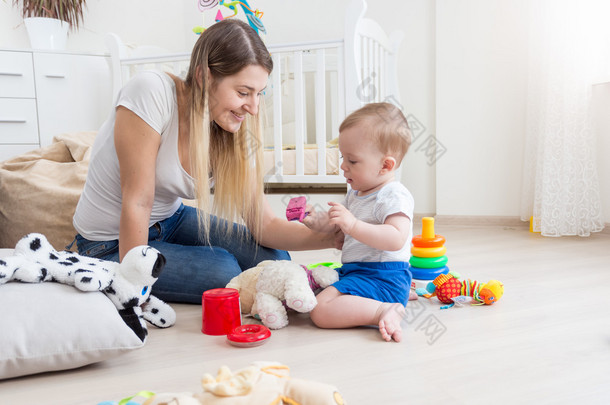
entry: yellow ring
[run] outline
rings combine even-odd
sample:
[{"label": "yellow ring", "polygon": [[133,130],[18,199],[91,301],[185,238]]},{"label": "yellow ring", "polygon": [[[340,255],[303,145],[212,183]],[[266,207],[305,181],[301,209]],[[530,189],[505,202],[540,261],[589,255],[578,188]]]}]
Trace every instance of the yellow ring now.
[{"label": "yellow ring", "polygon": [[432,247],[426,248],[413,246],[411,249],[411,253],[413,256],[420,257],[430,258],[431,257],[439,257],[445,255],[447,250],[445,246],[437,247]]}]

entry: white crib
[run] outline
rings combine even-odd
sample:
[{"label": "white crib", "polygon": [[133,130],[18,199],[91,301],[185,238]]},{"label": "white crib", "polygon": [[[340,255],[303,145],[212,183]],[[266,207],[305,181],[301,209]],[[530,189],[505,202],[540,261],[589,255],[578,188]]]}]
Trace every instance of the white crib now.
[{"label": "white crib", "polygon": [[[339,125],[345,116],[368,102],[388,101],[400,106],[397,76],[397,52],[404,33],[397,31],[388,36],[377,22],[363,17],[366,10],[366,0],[353,0],[347,10],[345,21],[345,34],[343,39],[289,44],[267,45],[273,59],[274,67],[262,104],[265,123],[265,180],[268,186],[284,185],[318,187],[346,184],[340,169],[340,156],[336,142]],[[113,100],[125,81],[140,69],[157,68],[183,76],[187,70],[190,53],[168,54],[158,47],[142,46],[129,50],[115,34],[107,34],[107,43],[111,57],[113,80]]]}]

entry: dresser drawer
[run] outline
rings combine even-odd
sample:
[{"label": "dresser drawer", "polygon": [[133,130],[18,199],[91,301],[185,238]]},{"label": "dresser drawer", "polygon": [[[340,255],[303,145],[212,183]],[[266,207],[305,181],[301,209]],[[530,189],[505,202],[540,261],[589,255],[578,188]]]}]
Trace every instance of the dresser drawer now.
[{"label": "dresser drawer", "polygon": [[0,51],[0,97],[31,98],[35,98],[35,93],[33,67],[32,54],[27,52]]},{"label": "dresser drawer", "polygon": [[0,144],[0,162],[11,159],[18,156],[30,151],[38,149],[38,145],[24,144],[26,145],[6,145]]},{"label": "dresser drawer", "polygon": [[34,53],[34,61],[40,140],[41,146],[46,146],[52,143],[52,139],[60,133],[98,130],[112,109],[111,88],[112,90],[108,58],[100,56],[44,53]]},{"label": "dresser drawer", "polygon": [[36,104],[36,99],[16,99],[0,98],[0,144],[39,144]]}]

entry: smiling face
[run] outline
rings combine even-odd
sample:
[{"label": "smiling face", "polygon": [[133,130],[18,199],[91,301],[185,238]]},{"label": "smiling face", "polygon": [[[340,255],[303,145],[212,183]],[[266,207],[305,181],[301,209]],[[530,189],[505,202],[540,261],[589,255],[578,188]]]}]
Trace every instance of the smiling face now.
[{"label": "smiling face", "polygon": [[212,86],[209,97],[210,109],[210,118],[217,123],[220,127],[229,132],[234,133],[238,131],[247,114],[256,115],[258,111],[260,100],[262,96],[262,92],[267,85],[269,73],[262,67],[258,65],[248,65],[236,74],[218,79],[212,78]]},{"label": "smiling face", "polygon": [[348,184],[361,195],[369,194],[378,190],[393,179],[392,170],[387,170],[387,158],[379,149],[376,143],[367,135],[368,127],[365,125],[356,125],[342,131],[339,136],[339,149],[342,155],[343,159],[341,166]]}]

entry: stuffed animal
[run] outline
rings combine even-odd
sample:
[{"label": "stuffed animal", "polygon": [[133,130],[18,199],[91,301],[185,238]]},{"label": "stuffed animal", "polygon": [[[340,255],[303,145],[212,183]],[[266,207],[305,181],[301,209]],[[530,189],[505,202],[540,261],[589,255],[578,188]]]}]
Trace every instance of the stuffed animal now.
[{"label": "stuffed animal", "polygon": [[503,284],[497,280],[492,280],[485,284],[480,283],[474,280],[469,280],[460,281],[458,273],[450,272],[447,274],[442,274],[438,276],[431,282],[427,285],[426,289],[417,289],[418,295],[428,298],[435,296],[444,304],[450,304],[441,308],[443,309],[448,308],[456,304],[471,302],[475,305],[490,305],[495,303],[502,297],[504,290]]},{"label": "stuffed animal", "polygon": [[239,370],[234,373],[227,367],[221,367],[216,377],[206,373],[202,379],[203,393],[194,394],[190,393],[164,393],[155,395],[145,401],[142,405],[160,405],[164,404],[183,405],[216,405],[229,404],[233,405],[268,404],[332,405],[344,405],[345,403],[341,395],[334,386],[323,383],[293,378],[289,377],[289,367],[278,363],[258,362],[246,368]]},{"label": "stuffed animal", "polygon": [[113,302],[122,318],[143,342],[147,334],[147,329],[142,317],[154,325],[161,328],[172,326],[175,322],[175,312],[169,305],[150,294],[151,288],[156,281],[165,264],[165,257],[157,250],[147,245],[135,247],[128,252],[121,263],[112,262],[84,256],[68,251],[57,252],[50,244],[43,234],[31,233],[22,238],[15,247],[14,255],[0,259],[0,285],[9,281],[18,281],[32,283],[51,281],[71,285],[82,291],[101,291]]},{"label": "stuffed animal", "polygon": [[338,280],[337,270],[324,266],[318,266],[310,270],[294,262],[285,260],[267,260],[233,278],[225,287],[237,289],[240,295],[241,313],[252,315],[260,319],[264,325],[272,329],[279,329],[285,327],[288,323],[287,313],[282,301],[285,302],[286,307],[302,313],[310,312],[317,303],[314,291],[318,288],[325,288]]}]

